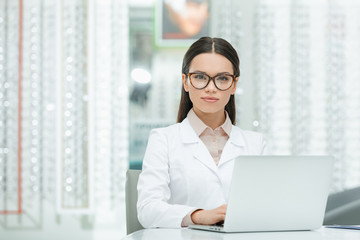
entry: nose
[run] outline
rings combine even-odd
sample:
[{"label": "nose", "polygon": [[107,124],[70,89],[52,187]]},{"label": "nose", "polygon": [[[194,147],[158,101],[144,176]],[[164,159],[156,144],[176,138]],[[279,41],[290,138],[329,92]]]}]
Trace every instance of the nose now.
[{"label": "nose", "polygon": [[217,90],[216,86],[215,85],[214,79],[211,79],[207,86],[206,86],[205,90],[209,92],[213,92]]}]

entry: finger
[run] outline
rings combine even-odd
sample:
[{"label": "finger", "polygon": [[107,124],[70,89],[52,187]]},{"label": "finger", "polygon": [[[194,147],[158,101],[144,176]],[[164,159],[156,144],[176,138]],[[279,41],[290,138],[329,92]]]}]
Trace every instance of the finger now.
[{"label": "finger", "polygon": [[222,205],[220,209],[219,209],[222,213],[226,213],[227,209],[227,207],[228,206],[224,205],[223,206]]},{"label": "finger", "polygon": [[221,214],[222,215],[218,215],[217,222],[220,222],[225,220],[225,215]]}]

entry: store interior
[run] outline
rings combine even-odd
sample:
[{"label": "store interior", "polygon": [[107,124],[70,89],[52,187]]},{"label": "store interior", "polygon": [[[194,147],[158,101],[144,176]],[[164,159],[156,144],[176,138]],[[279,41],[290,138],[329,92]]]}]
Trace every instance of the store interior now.
[{"label": "store interior", "polygon": [[[240,60],[240,77],[235,95],[237,120],[235,124],[243,129],[264,133],[270,155],[330,155],[336,159],[330,191],[332,195],[360,188],[360,2],[349,0],[344,1],[324,0],[225,0],[181,1],[159,0],[0,0],[0,240],[30,239],[121,239],[126,235],[125,186],[127,169],[141,169],[150,130],[176,123],[182,85],[181,68],[184,55],[190,44],[202,36],[221,37],[230,42],[238,52]],[[191,1],[195,15],[202,18],[199,28],[182,28],[173,12],[184,10]]]}]

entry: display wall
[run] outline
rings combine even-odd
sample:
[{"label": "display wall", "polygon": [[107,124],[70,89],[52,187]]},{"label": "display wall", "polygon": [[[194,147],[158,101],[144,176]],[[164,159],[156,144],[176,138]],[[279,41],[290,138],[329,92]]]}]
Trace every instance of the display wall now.
[{"label": "display wall", "polygon": [[11,1],[0,1],[0,229],[0,239],[22,239],[29,234],[35,239],[48,239],[50,233],[59,232],[59,239],[65,237],[94,237],[95,233],[89,230],[99,229],[106,232],[109,227],[121,236],[125,228],[124,197],[125,175],[128,164],[128,8],[127,2],[121,1],[64,0],[58,1],[33,0],[29,1]]},{"label": "display wall", "polygon": [[360,27],[358,14],[360,7],[358,3],[350,1],[261,1],[254,11],[254,30],[253,57],[247,60],[252,60],[253,66],[254,96],[255,108],[253,128],[265,133],[271,154],[313,155],[331,155],[336,159],[335,170],[333,177],[332,188],[332,193],[360,185],[360,151],[358,147],[360,143],[360,116],[358,112],[360,100],[359,49]]}]

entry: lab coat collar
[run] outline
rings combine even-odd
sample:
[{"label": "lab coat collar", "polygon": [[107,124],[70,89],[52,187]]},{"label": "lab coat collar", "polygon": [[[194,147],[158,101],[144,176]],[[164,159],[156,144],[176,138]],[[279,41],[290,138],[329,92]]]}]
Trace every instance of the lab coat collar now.
[{"label": "lab coat collar", "polygon": [[200,139],[193,128],[191,127],[190,123],[186,117],[180,124],[180,135],[183,143],[195,143],[200,141]]},{"label": "lab coat collar", "polygon": [[230,137],[223,149],[221,157],[219,161],[218,167],[227,162],[234,159],[239,156],[245,154],[245,139],[241,129],[236,127],[233,127],[231,132]]},{"label": "lab coat collar", "polygon": [[216,173],[218,172],[218,167],[226,162],[235,158],[243,153],[245,145],[244,137],[241,129],[233,126],[231,132],[230,136],[223,150],[218,166],[215,163],[204,143],[201,142],[200,138],[199,138],[187,119],[185,118],[180,124],[180,135],[183,142],[189,144],[193,143],[197,143],[192,150],[194,157],[200,161],[206,166],[212,170]]},{"label": "lab coat collar", "polygon": [[190,123],[186,117],[180,125],[180,135],[182,140],[184,144],[189,144],[189,152],[192,152],[195,159],[196,159],[209,168],[217,175],[218,175],[218,170],[216,165],[211,155],[205,145],[200,139],[193,128],[191,127]]},{"label": "lab coat collar", "polygon": [[233,126],[231,131],[230,136],[228,141],[238,146],[245,146],[245,139],[241,129]]}]

